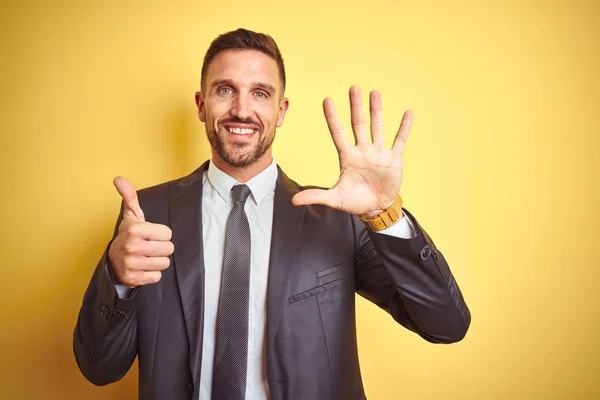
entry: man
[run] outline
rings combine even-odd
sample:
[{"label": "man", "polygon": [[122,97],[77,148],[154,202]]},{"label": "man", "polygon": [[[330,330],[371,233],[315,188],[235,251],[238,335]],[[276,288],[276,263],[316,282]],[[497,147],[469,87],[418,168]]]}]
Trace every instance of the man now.
[{"label": "man", "polygon": [[396,321],[431,342],[448,343],[463,339],[470,323],[470,314],[446,261],[414,217],[404,208],[398,195],[402,179],[402,154],[413,116],[406,111],[391,150],[384,147],[381,101],[378,92],[370,93],[371,139],[369,143],[359,88],[349,90],[355,147],[348,143],[331,99],[324,101],[325,118],[340,157],[340,180],[329,190],[301,187],[286,176],[274,163],[271,151],[276,128],[282,125],[290,101],[285,97],[285,71],[280,51],[270,36],[241,29],[224,34],[213,41],[204,59],[200,91],[196,95],[199,119],[205,123],[213,158],[188,176],[137,192],[124,177],[113,181],[123,200],[115,234],[98,265],[87,289],[74,333],[74,352],[81,371],[93,384],[104,385],[121,379],[138,355],[140,399],[304,399],[311,400],[364,399],[356,343],[354,292],[359,293],[391,314]]}]

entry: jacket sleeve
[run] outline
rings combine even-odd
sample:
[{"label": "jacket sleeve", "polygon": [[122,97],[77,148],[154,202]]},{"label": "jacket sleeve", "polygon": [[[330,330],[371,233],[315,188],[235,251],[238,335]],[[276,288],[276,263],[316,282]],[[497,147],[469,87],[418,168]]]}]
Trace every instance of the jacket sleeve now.
[{"label": "jacket sleeve", "polygon": [[405,239],[368,231],[357,217],[353,216],[356,245],[355,287],[357,293],[376,304],[391,314],[398,323],[415,332],[428,341],[435,343],[450,343],[459,341],[466,335],[471,319],[470,313],[457,284],[442,253],[437,249],[429,236],[408,211],[404,210],[414,223],[416,237]]},{"label": "jacket sleeve", "polygon": [[[137,354],[137,308],[138,298],[136,288],[128,299],[120,299],[117,294],[108,274],[108,253],[109,243],[94,272],[83,299],[73,337],[73,349],[78,366],[84,376],[95,385],[104,385],[120,380],[130,368]],[[113,238],[116,237],[118,227],[122,218],[123,206],[118,219]]]}]

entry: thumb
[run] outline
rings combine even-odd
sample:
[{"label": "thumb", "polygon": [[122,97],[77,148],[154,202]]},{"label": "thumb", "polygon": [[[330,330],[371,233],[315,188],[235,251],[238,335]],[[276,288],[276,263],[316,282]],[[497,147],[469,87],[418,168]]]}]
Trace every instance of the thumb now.
[{"label": "thumb", "polygon": [[138,219],[140,221],[145,221],[143,212],[139,204],[138,200],[137,193],[134,187],[126,178],[119,176],[114,179],[113,182],[114,185],[123,200],[124,205],[123,218],[128,218],[126,217]]},{"label": "thumb", "polygon": [[325,205],[334,208],[339,208],[339,201],[337,196],[333,190],[315,189],[308,189],[300,192],[293,196],[292,203],[297,206],[303,205],[318,204]]}]

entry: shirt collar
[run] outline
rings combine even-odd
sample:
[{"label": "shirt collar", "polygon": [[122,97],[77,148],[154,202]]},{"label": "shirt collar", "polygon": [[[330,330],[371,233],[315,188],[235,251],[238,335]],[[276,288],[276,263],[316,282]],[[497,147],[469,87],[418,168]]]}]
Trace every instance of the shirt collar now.
[{"label": "shirt collar", "polygon": [[[260,204],[269,192],[273,190],[276,183],[278,173],[276,163],[273,157],[271,164],[265,169],[245,183],[250,188],[252,196],[256,204]],[[233,178],[218,168],[211,160],[208,167],[207,176],[210,183],[217,193],[227,202],[231,200],[231,190],[234,185],[241,184]]]}]

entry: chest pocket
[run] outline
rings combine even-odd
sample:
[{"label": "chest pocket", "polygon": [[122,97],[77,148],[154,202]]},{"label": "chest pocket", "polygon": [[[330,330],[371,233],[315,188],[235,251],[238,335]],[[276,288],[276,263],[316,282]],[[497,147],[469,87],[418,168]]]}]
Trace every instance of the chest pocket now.
[{"label": "chest pocket", "polygon": [[348,272],[349,264],[348,262],[344,262],[331,267],[320,270],[316,272],[318,283],[318,285],[310,289],[289,297],[289,302],[293,303],[316,295],[339,286],[343,284],[343,279]]}]

